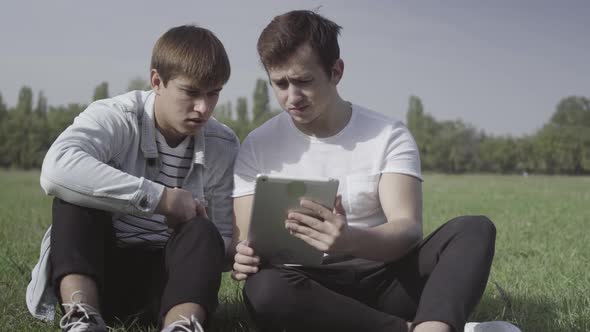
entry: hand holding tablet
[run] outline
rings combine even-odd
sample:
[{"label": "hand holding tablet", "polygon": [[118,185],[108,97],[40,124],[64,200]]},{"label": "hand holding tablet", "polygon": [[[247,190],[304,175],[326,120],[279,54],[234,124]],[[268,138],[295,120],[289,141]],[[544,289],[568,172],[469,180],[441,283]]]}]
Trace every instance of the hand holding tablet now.
[{"label": "hand holding tablet", "polygon": [[301,199],[313,202],[309,207],[317,207],[316,203],[330,211],[333,209],[339,182],[334,179],[302,179],[278,177],[259,175],[257,178],[251,217],[251,222],[248,237],[249,245],[265,263],[276,264],[317,265],[321,264],[324,253],[310,245],[301,239],[291,234],[284,226],[290,212],[298,212],[304,215],[312,216],[314,221],[321,220],[321,216],[311,208],[306,208],[301,205]]}]

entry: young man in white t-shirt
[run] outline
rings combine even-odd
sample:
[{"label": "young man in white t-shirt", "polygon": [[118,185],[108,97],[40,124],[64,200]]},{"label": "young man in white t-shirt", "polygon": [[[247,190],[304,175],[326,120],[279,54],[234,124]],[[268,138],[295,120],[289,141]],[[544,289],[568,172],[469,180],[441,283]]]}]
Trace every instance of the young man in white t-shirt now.
[{"label": "young man in white t-shirt", "polygon": [[[340,26],[311,11],[293,11],[276,17],[263,31],[258,41],[258,51],[278,101],[285,111],[252,132],[242,144],[234,169],[234,210],[236,217],[233,242],[237,244],[232,276],[237,280],[245,280],[244,300],[255,321],[262,330],[335,331],[462,331],[468,317],[484,292],[494,254],[495,226],[485,216],[462,216],[449,221],[425,239],[422,238],[422,182],[418,149],[408,129],[400,122],[346,101],[339,96],[337,86],[343,75],[344,65],[340,58],[337,38]],[[285,226],[293,236],[328,254],[322,265],[313,267],[266,266],[246,242],[255,181],[258,173],[292,177],[337,178],[340,182],[339,193],[333,211],[311,201],[302,200],[301,205],[318,213],[320,219],[292,211],[285,217]]]},{"label": "young man in white t-shirt", "polygon": [[43,240],[41,260],[33,272],[33,279],[27,291],[27,303],[34,316],[44,319],[52,319],[56,296],[65,311],[59,325],[63,331],[107,332],[106,323],[119,321],[142,325],[160,324],[166,331],[202,331],[201,325],[215,310],[226,248],[231,242],[233,211],[232,207],[233,165],[239,145],[236,135],[227,127],[211,117],[223,86],[230,77],[230,64],[224,46],[212,32],[200,27],[187,25],[172,28],[159,38],[153,49],[150,76],[152,91],[134,91],[112,98],[93,102],[53,143],[43,162],[41,185],[46,192],[54,196],[52,227]]}]

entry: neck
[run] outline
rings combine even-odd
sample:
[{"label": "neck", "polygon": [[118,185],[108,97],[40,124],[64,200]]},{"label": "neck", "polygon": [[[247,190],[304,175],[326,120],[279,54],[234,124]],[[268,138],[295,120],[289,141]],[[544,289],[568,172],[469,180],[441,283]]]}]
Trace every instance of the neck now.
[{"label": "neck", "polygon": [[179,145],[187,136],[179,133],[170,126],[169,126],[164,122],[159,120],[159,115],[157,101],[154,105],[154,115],[155,125],[156,129],[160,132],[165,139],[168,146],[173,148]]},{"label": "neck", "polygon": [[299,124],[295,123],[295,126],[301,131],[307,135],[322,138],[333,136],[340,132],[343,128],[344,129],[350,120],[352,112],[351,105],[347,102],[338,97],[334,102],[326,106],[326,108],[319,116],[308,123],[304,124]]},{"label": "neck", "polygon": [[167,145],[172,148],[174,148],[178,146],[186,137],[186,135],[181,135],[171,130],[167,130],[160,127],[156,125],[157,130],[160,132],[166,141]]}]

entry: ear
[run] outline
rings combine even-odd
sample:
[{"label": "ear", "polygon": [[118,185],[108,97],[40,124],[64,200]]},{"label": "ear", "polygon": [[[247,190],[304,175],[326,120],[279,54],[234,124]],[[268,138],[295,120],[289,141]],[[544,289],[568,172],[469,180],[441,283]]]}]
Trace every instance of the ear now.
[{"label": "ear", "polygon": [[150,84],[153,90],[158,94],[163,87],[163,82],[159,74],[156,69],[151,69],[150,74]]},{"label": "ear", "polygon": [[336,86],[342,78],[344,69],[344,64],[342,59],[338,59],[334,64],[331,71],[332,75],[331,80]]}]

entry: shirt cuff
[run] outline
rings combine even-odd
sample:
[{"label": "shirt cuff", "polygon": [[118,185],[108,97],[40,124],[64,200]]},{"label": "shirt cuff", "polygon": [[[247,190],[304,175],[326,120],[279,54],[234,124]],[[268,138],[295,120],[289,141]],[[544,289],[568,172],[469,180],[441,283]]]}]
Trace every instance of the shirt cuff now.
[{"label": "shirt cuff", "polygon": [[139,190],[132,201],[132,205],[137,215],[150,215],[154,213],[157,206],[163,194],[165,187],[162,185],[146,179],[142,177]]}]

